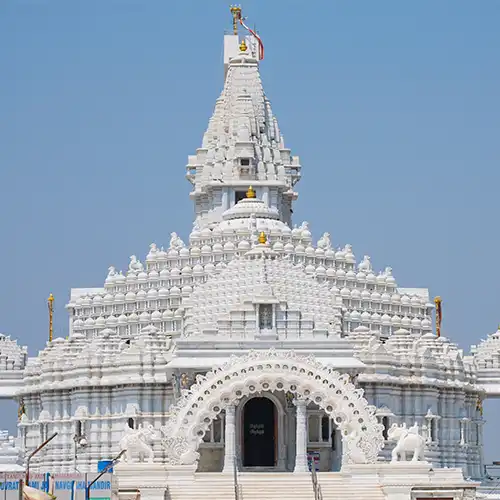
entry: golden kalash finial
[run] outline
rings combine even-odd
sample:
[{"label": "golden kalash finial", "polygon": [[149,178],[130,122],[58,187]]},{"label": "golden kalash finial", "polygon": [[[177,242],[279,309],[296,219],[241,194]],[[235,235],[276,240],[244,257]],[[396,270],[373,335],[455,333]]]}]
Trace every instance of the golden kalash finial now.
[{"label": "golden kalash finial", "polygon": [[256,193],[252,186],[250,186],[246,194],[247,199],[252,199],[256,198]]},{"label": "golden kalash finial", "polygon": [[48,300],[49,320],[49,341],[50,343],[53,339],[53,304],[55,299],[53,295],[52,292],[49,296]]},{"label": "golden kalash finial", "polygon": [[262,231],[259,235],[258,240],[259,244],[266,244],[267,242],[267,238],[265,233],[263,232]]},{"label": "golden kalash finial", "polygon": [[434,300],[435,305],[436,309],[436,337],[440,337],[441,333],[442,313],[442,301],[441,297],[437,296]]},{"label": "golden kalash finial", "polygon": [[18,414],[18,420],[20,421],[23,415],[26,413],[24,401],[23,399],[20,399],[19,403]]},{"label": "golden kalash finial", "polygon": [[232,5],[230,8],[230,11],[233,17],[233,32],[236,36],[238,33],[238,23],[241,18],[241,6]]},{"label": "golden kalash finial", "polygon": [[247,46],[245,40],[242,40],[242,41],[239,46],[239,48],[240,52],[246,52],[247,50]]}]

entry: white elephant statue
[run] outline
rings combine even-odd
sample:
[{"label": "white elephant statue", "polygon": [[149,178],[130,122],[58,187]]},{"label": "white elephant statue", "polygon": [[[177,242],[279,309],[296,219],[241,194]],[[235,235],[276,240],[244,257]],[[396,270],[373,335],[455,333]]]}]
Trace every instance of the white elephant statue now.
[{"label": "white elephant statue", "polygon": [[148,443],[152,440],[157,438],[156,432],[153,426],[150,425],[136,429],[132,429],[126,425],[125,428],[125,433],[120,442],[120,448],[126,451],[125,456],[125,461],[132,464],[137,456],[138,462],[143,461],[146,456],[148,457],[148,463],[152,463],[154,459],[154,452],[152,447]]},{"label": "white elephant statue", "polygon": [[388,441],[398,441],[392,452],[392,457],[391,461],[395,462],[399,460],[406,461],[407,452],[413,454],[411,461],[413,462],[425,460],[424,456],[424,452],[426,441],[424,437],[420,435],[418,424],[417,424],[407,429],[405,422],[401,427],[394,423],[388,430]]}]

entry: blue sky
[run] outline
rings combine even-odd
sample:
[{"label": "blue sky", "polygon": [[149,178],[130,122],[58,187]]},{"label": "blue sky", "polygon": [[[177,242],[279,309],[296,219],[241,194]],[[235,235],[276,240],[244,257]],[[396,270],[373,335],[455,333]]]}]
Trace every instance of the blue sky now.
[{"label": "blue sky", "polygon": [[[444,312],[443,333],[465,348],[494,331],[500,321],[500,282],[498,214],[500,103],[499,29],[500,1],[473,2],[458,0],[304,2],[251,0],[243,5],[244,13],[261,33],[267,52],[260,71],[287,145],[302,158],[303,174],[294,215],[296,224],[308,219],[315,237],[328,230],[336,246],[351,243],[359,260],[367,253],[378,270],[390,265],[400,286],[428,287],[432,295],[442,295]],[[109,264],[125,270],[131,253],[144,258],[151,242],[166,246],[171,230],[186,238],[191,228],[193,208],[188,197],[189,185],[184,178],[187,155],[195,153],[222,85],[222,34],[232,26],[227,2],[110,0],[86,2],[7,0],[0,3],[0,203],[2,282],[0,302],[0,330],[29,345],[31,356],[44,347],[47,336],[47,297],[51,291],[56,297],[56,335],[67,335],[67,316],[64,308],[71,287],[102,286]],[[486,428],[487,458],[492,458],[498,436],[490,423]],[[500,404],[486,402],[486,418],[491,422],[500,414]],[[0,426],[13,426],[8,417]]]}]

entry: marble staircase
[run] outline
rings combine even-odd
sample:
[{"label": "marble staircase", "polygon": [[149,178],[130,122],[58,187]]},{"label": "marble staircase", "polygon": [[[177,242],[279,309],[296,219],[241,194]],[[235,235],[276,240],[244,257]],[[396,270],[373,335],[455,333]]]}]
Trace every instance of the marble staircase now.
[{"label": "marble staircase", "polygon": [[[238,482],[239,500],[284,500],[314,500],[314,493],[310,474],[302,474],[267,472],[238,472]],[[230,474],[208,473],[196,473],[193,481],[184,481],[170,484],[167,491],[166,500],[189,500],[197,498],[205,500],[235,500],[234,477]]]},{"label": "marble staircase", "polygon": [[247,473],[239,473],[238,479],[240,490],[240,500],[261,500],[265,498],[267,500],[314,500],[314,492],[310,473],[301,474],[269,472],[249,472]]},{"label": "marble staircase", "polygon": [[337,472],[320,472],[318,475],[318,482],[321,492],[323,500],[344,500],[347,498],[354,500],[385,500],[385,496],[380,485],[372,483],[366,483],[355,481],[346,481],[346,477]]},{"label": "marble staircase", "polygon": [[211,500],[235,500],[235,495],[234,480],[232,475],[228,474],[212,473],[196,473],[193,478],[180,481],[173,481],[168,485],[165,500],[192,500],[196,499]]}]

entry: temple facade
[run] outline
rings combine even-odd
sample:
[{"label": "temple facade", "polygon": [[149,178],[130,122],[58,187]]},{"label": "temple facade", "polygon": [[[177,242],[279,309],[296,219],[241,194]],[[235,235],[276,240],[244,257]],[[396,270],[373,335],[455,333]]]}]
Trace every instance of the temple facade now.
[{"label": "temple facade", "polygon": [[287,148],[261,80],[259,39],[234,34],[224,36],[224,86],[198,150],[188,158],[187,173],[194,209],[194,224],[186,243],[173,231],[166,246],[151,244],[144,260],[133,255],[124,273],[112,265],[101,288],[72,288],[68,305],[69,327],[67,338],[54,338],[37,356],[27,359],[27,351],[5,337],[0,338],[1,397],[14,397],[21,402],[18,444],[25,456],[56,431],[57,438],[33,458],[32,470],[59,472],[94,472],[101,460],[110,460],[129,443],[128,436],[144,441],[152,463],[192,467],[199,472],[303,472],[337,472],[351,466],[400,461],[404,451],[402,434],[415,437],[414,454],[422,442],[420,461],[431,463],[433,467],[460,469],[466,478],[483,478],[483,399],[500,395],[500,330],[465,355],[452,341],[433,332],[434,304],[427,289],[399,286],[390,266],[377,272],[369,256],[356,259],[352,245],[333,242],[327,231],[315,242],[307,221],[294,226],[292,216],[302,169],[299,159]]}]

